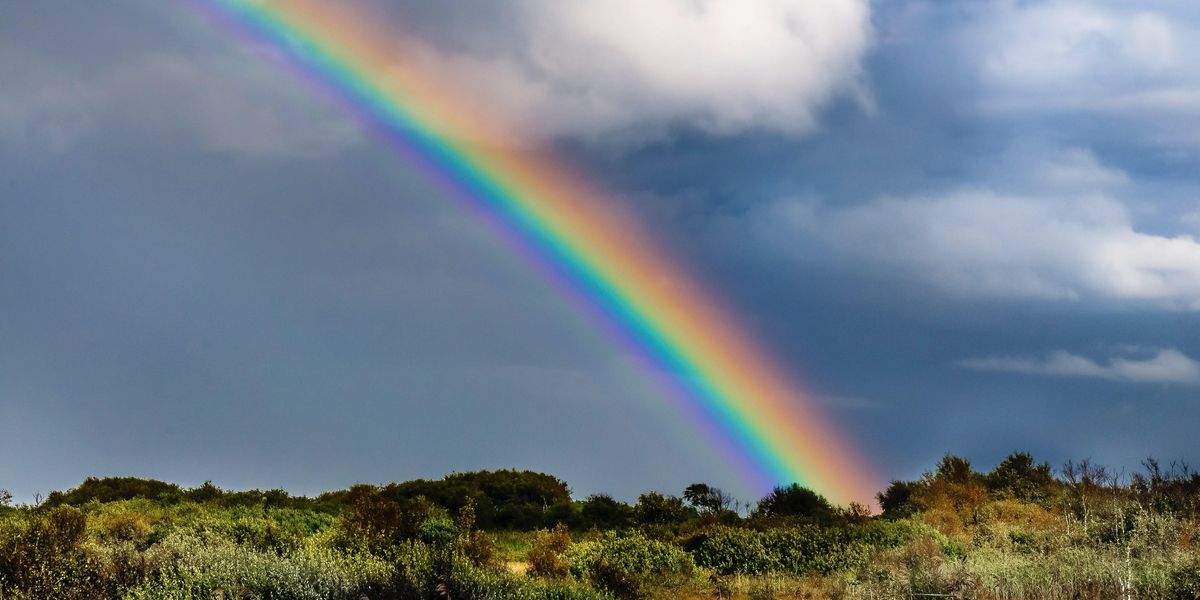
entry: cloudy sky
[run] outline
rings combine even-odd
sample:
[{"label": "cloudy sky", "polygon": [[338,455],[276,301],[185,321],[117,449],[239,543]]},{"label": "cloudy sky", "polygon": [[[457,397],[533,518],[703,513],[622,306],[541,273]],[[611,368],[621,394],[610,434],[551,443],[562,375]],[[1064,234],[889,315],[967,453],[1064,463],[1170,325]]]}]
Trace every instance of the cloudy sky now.
[{"label": "cloudy sky", "polygon": [[[375,0],[372,11],[416,43],[426,64],[453,79],[525,134],[511,143],[549,147],[636,214],[812,392],[887,477],[914,477],[948,451],[987,467],[1018,448],[1054,464],[1085,457],[1130,469],[1146,456],[1197,461],[1194,430],[1200,411],[1200,70],[1200,6],[1187,0],[1144,3],[998,0],[994,2],[737,0],[428,2]],[[701,479],[749,496],[730,466],[664,403],[638,366],[490,231],[318,93],[183,3],[135,0],[95,3],[20,0],[0,3],[0,484],[21,497],[74,485],[87,475],[129,474],[232,487],[283,487],[301,493],[480,468],[526,467],[561,475],[579,495],[603,491],[628,499],[647,489],[676,492]]]}]

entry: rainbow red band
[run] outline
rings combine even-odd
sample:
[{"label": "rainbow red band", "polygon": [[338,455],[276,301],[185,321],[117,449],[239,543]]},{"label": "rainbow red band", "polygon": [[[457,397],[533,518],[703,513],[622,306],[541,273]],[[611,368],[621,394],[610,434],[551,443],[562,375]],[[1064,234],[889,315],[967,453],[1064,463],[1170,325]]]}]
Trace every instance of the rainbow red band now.
[{"label": "rainbow red band", "polygon": [[709,443],[723,444],[732,459],[759,488],[796,482],[819,491],[835,502],[870,502],[879,482],[873,471],[806,394],[678,264],[672,263],[637,224],[566,168],[552,160],[487,142],[523,139],[510,132],[419,63],[417,51],[391,32],[372,31],[373,21],[354,14],[347,3],[318,0],[205,0],[219,15],[280,50],[289,63],[322,84],[377,133],[464,202],[478,210],[545,271],[565,287],[622,342],[634,347],[686,411],[699,421]]}]

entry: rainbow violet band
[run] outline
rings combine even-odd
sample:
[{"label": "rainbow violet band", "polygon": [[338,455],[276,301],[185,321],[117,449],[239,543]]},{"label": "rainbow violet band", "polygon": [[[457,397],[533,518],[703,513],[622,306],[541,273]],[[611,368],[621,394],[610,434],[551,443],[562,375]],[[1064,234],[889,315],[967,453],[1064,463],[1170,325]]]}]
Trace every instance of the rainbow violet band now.
[{"label": "rainbow violet band", "polygon": [[440,79],[435,69],[422,60],[422,50],[393,31],[376,30],[378,20],[364,17],[347,3],[318,0],[193,0],[223,22],[272,47],[287,65],[320,85],[372,131],[499,230],[623,344],[633,348],[668,394],[697,425],[707,444],[716,444],[758,490],[792,482],[807,486],[842,504],[854,501],[870,505],[879,479],[808,395],[678,263],[671,261],[635,221],[559,161],[497,141],[529,138],[505,129],[495,116],[472,105],[470,97]]}]

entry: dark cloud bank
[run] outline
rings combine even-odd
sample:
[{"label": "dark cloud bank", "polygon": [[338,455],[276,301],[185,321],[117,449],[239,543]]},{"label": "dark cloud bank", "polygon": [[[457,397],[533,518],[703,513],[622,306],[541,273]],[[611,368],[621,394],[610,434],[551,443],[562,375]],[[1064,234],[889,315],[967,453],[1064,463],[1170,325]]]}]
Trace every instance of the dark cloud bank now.
[{"label": "dark cloud bank", "polygon": [[[1200,182],[1200,70],[1193,61],[1200,17],[1192,4],[1165,2],[1146,10],[1099,2],[848,2],[832,5],[780,1],[695,12],[680,1],[645,8],[647,29],[631,28],[611,3],[481,5],[476,12],[388,2],[379,9],[420,35],[445,70],[492,92],[496,110],[548,143],[640,213],[812,390],[888,475],[908,478],[949,450],[988,464],[1019,448],[1052,462],[1085,457],[1128,467],[1147,455],[1195,460],[1193,425],[1200,419]],[[88,7],[13,2],[0,10],[0,253],[0,483],[25,497],[97,474],[139,474],[190,483],[316,491],[350,484],[510,466],[556,472],[582,493],[678,489],[697,479],[733,486],[737,476],[662,403],[636,366],[499,241],[303,85],[175,6],[130,2]],[[738,23],[761,33],[743,45]]]}]

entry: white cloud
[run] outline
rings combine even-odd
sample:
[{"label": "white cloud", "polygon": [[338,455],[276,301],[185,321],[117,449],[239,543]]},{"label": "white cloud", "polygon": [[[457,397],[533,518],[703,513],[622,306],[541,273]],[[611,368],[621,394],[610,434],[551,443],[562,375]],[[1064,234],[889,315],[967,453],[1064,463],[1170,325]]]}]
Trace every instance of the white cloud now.
[{"label": "white cloud", "polygon": [[977,11],[975,22],[959,34],[959,48],[977,67],[981,85],[981,106],[990,111],[1023,111],[1090,112],[1140,125],[1138,133],[1151,143],[1195,145],[1195,132],[1200,129],[1200,69],[1190,57],[1200,52],[1200,31],[1183,19],[1174,19],[1143,5],[1118,5],[1070,0],[1050,0],[1039,2],[997,2]]},{"label": "white cloud", "polygon": [[1146,73],[1162,72],[1178,65],[1180,58],[1176,29],[1166,18],[1151,12],[1119,12],[1091,4],[1072,1],[1052,1],[1023,4],[997,4],[984,35],[997,43],[988,46],[983,58],[984,76],[992,83],[1003,86],[1056,89],[1085,86],[1101,80],[1135,71]]},{"label": "white cloud", "polygon": [[1155,383],[1178,383],[1195,384],[1200,383],[1200,363],[1173,349],[1154,349],[1137,357],[1114,357],[1103,363],[1087,357],[1060,350],[1043,357],[994,357],[970,359],[958,362],[963,367],[980,370],[999,371],[1038,375],[1099,378],[1117,381]]},{"label": "white cloud", "polygon": [[734,0],[590,0],[571,2],[521,2],[513,5],[516,27],[505,48],[490,48],[487,55],[461,49],[430,51],[439,68],[483,96],[525,130],[552,135],[590,136],[599,134],[650,135],[668,125],[681,123],[723,133],[755,128],[800,132],[816,127],[816,111],[839,92],[865,96],[860,80],[860,60],[870,40],[869,4],[865,1],[811,2],[804,0],[765,0],[753,3]]},{"label": "white cloud", "polygon": [[[859,65],[871,39],[868,1],[810,2],[806,0],[592,0],[550,3],[527,0],[491,8],[499,24],[479,21],[412,30],[411,59],[486,103],[487,109],[527,135],[645,139],[662,135],[670,125],[683,124],[719,133],[758,129],[803,133],[817,126],[817,111],[838,94],[849,94],[869,105]],[[62,143],[91,130],[94,123],[115,123],[184,134],[213,149],[251,156],[311,156],[338,149],[354,137],[352,124],[312,94],[298,93],[292,76],[257,55],[265,50],[221,41],[225,47],[207,55],[159,54],[127,57],[96,73],[73,73],[58,63],[28,70],[18,60],[0,61],[0,133],[22,131]],[[490,43],[448,43],[455,35],[486,38]],[[44,72],[59,73],[54,80],[24,76]],[[502,27],[505,35],[477,31],[481,27]]]},{"label": "white cloud", "polygon": [[967,189],[941,196],[903,199],[887,198],[827,216],[822,223],[824,239],[850,256],[899,267],[938,286],[963,295],[1070,299],[1089,298],[1154,302],[1173,307],[1200,310],[1200,242],[1189,236],[1164,237],[1135,231],[1125,208],[1113,199],[1098,195],[1067,199],[1004,195],[985,190]]},{"label": "white cloud", "polygon": [[1137,230],[1127,208],[1110,194],[1129,181],[1123,172],[1102,166],[1089,151],[1071,149],[1039,158],[1038,165],[1015,164],[1016,172],[1007,178],[1016,192],[1006,193],[977,187],[926,196],[881,198],[850,208],[829,208],[810,201],[789,199],[754,214],[757,229],[779,246],[795,247],[798,239],[815,240],[844,260],[854,261],[961,296],[1105,301],[1142,304],[1171,309],[1200,310],[1200,241],[1189,235],[1165,236]]},{"label": "white cloud", "polygon": [[1036,157],[1045,162],[1035,169],[1035,182],[1047,188],[1075,190],[1084,189],[1097,190],[1121,186],[1130,183],[1129,178],[1123,171],[1103,166],[1091,151],[1079,148],[1069,148],[1049,157]]}]

